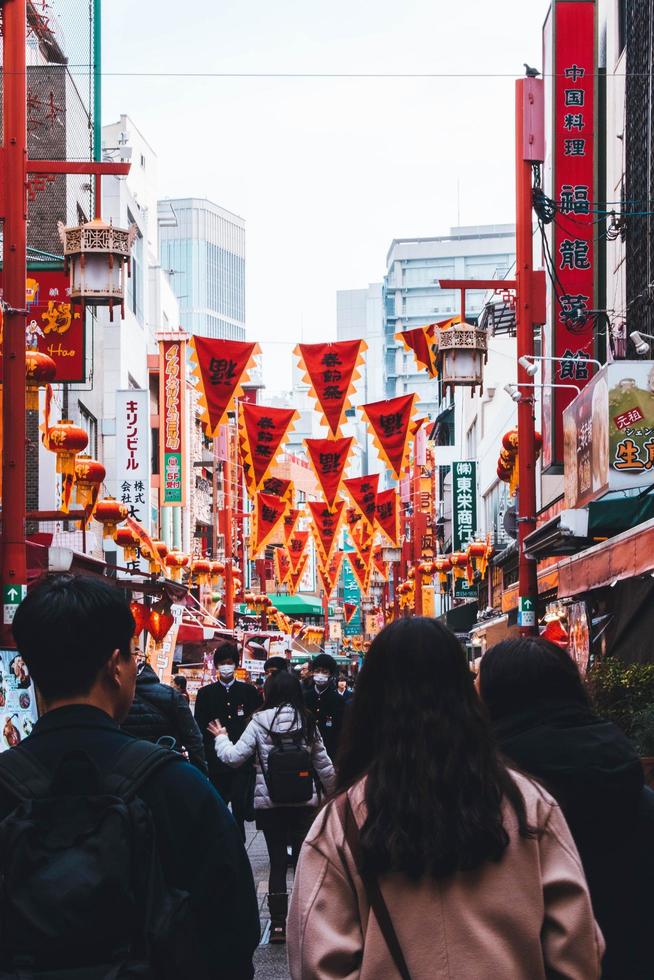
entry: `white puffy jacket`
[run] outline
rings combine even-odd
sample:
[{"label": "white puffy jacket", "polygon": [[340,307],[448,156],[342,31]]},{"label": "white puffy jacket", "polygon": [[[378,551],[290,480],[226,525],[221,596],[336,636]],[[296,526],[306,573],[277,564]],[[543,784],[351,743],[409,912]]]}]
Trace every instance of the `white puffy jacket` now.
[{"label": "white puffy jacket", "polygon": [[[265,779],[261,769],[261,762],[267,767],[268,756],[274,744],[270,731],[279,734],[286,734],[297,731],[300,726],[292,705],[284,705],[279,708],[273,708],[255,713],[238,742],[233,744],[227,735],[217,736],[215,740],[215,750],[220,761],[234,768],[238,768],[254,755],[256,766],[256,782],[254,800],[254,809],[270,809],[276,806],[270,798]],[[335,772],[332,762],[327,754],[319,732],[316,728],[313,744],[305,743],[310,750],[314,769],[324,791],[328,794],[333,790],[335,783]],[[305,806],[318,806],[319,800],[315,790],[312,799],[306,803],[290,805]]]}]

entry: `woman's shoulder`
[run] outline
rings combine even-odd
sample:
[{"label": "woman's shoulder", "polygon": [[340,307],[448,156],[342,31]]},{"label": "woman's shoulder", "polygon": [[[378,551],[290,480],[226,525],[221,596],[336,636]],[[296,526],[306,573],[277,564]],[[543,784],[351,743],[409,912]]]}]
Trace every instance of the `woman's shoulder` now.
[{"label": "woman's shoulder", "polygon": [[524,800],[527,819],[528,823],[539,828],[543,828],[547,824],[553,809],[558,809],[559,805],[555,798],[534,778],[510,767],[508,772],[521,793]]}]

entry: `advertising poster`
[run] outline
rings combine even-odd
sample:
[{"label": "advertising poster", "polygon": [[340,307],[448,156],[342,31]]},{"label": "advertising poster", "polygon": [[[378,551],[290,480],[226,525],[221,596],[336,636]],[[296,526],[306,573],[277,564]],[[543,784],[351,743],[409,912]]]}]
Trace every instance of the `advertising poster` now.
[{"label": "advertising poster", "polygon": [[129,516],[142,525],[149,535],[151,526],[150,487],[150,415],[149,392],[141,389],[116,391],[116,499],[128,507]]},{"label": "advertising poster", "polygon": [[0,751],[16,746],[31,733],[32,729],[38,718],[38,713],[34,688],[29,674],[22,658],[16,650],[0,650]]},{"label": "advertising poster", "polygon": [[264,662],[271,656],[285,656],[288,638],[282,633],[260,632],[244,632],[243,637],[243,652],[241,660],[241,667],[248,672],[253,678],[264,674]]},{"label": "advertising poster", "polygon": [[568,649],[571,657],[576,663],[582,678],[587,671],[590,653],[590,629],[586,602],[575,602],[567,607],[569,640]]},{"label": "advertising poster", "polygon": [[184,340],[162,340],[160,346],[159,397],[160,427],[160,469],[161,479],[160,500],[161,506],[185,506],[185,460],[184,456],[185,380],[186,345]]},{"label": "advertising poster", "polygon": [[453,552],[465,550],[469,543],[475,538],[477,530],[477,510],[476,469],[477,465],[475,461],[455,461],[452,465],[452,497],[453,505],[452,548]]}]

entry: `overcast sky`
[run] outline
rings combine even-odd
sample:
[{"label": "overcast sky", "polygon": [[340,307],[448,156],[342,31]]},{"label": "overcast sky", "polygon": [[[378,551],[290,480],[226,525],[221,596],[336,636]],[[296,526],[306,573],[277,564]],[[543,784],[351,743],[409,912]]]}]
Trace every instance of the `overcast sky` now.
[{"label": "overcast sky", "polygon": [[[524,60],[541,68],[541,29],[548,2],[521,0],[269,0],[114,0],[104,4],[104,122],[114,122],[122,112],[129,114],[159,155],[160,196],[205,196],[246,218],[247,336],[264,342],[265,381],[275,389],[290,385],[291,346],[300,339],[315,341],[335,336],[335,294],[338,289],[359,288],[384,277],[386,253],[393,237],[443,235],[458,221],[457,181],[460,187],[460,219],[463,224],[513,221],[514,76],[522,74]],[[406,79],[141,78],[120,72],[459,73],[488,77]]]}]

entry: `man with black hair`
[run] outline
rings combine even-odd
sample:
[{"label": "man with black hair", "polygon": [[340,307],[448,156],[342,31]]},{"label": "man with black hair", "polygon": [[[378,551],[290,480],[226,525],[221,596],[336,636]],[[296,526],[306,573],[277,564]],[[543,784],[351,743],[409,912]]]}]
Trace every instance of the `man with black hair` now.
[{"label": "man with black hair", "polygon": [[211,781],[226,804],[231,802],[232,812],[244,841],[245,837],[244,822],[253,805],[254,779],[254,761],[236,769],[231,769],[219,760],[215,751],[215,738],[208,730],[209,724],[217,719],[225,729],[232,743],[238,742],[252,715],[261,705],[260,695],[254,686],[235,679],[235,671],[239,661],[237,646],[228,642],[217,648],[214,654],[214,664],[218,673],[218,681],[199,689],[195,704],[195,719],[203,735],[205,751]]},{"label": "man with black hair", "polygon": [[[253,976],[252,957],[259,940],[258,908],[249,861],[228,810],[207,779],[179,755],[134,738],[119,728],[135,696],[136,663],[132,646],[134,619],[120,591],[103,580],[65,575],[47,579],[33,588],[17,611],[13,625],[14,638],[39,693],[43,713],[30,736],[17,747],[0,755],[0,828],[16,845],[0,856],[0,871],[7,886],[0,901],[0,915],[12,925],[0,949],[0,973],[53,971],[52,976],[100,975],[99,967],[118,977],[126,964],[153,977],[181,976],[217,980],[249,980]],[[34,832],[27,836],[21,828],[34,824]]]},{"label": "man with black hair", "polygon": [[341,733],[346,707],[345,701],[337,692],[334,682],[338,664],[330,654],[320,653],[309,664],[311,684],[305,691],[305,703],[316,721],[329,756],[334,762],[337,757]]},{"label": "man with black hair", "polygon": [[264,672],[266,676],[268,676],[279,671],[284,671],[288,672],[289,666],[289,662],[284,656],[276,655],[268,658],[264,664]]}]

